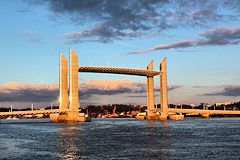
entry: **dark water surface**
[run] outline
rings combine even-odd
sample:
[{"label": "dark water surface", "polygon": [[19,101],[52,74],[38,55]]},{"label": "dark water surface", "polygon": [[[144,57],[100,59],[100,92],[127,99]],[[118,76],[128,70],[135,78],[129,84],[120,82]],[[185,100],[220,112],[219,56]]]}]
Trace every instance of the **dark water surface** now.
[{"label": "dark water surface", "polygon": [[[151,159],[205,159],[240,159],[240,118],[222,118],[210,119],[190,118],[183,121],[168,121],[164,122],[158,121],[140,121],[133,119],[94,119],[88,123],[47,123],[48,120],[27,120],[28,123],[15,123],[5,124],[13,121],[3,121],[0,125],[0,159],[35,159],[109,159],[134,159],[138,160]],[[18,120],[14,122],[20,122],[23,120]],[[36,123],[30,123],[34,121]]]}]

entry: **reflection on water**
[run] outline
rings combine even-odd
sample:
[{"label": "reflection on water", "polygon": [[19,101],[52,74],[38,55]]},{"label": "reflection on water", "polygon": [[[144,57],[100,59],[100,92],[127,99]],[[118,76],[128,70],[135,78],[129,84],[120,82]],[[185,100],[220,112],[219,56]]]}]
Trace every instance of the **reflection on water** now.
[{"label": "reflection on water", "polygon": [[[147,121],[147,126],[148,130],[146,131],[147,135],[146,138],[148,139],[147,143],[148,145],[149,146],[145,147],[145,151],[149,153],[149,156],[153,159],[168,159],[171,157],[170,154],[169,141],[171,137],[169,136],[168,132],[169,132],[167,128],[166,130],[167,122],[168,121]],[[162,129],[158,131],[158,128],[160,128]],[[160,135],[159,133],[160,131]],[[162,154],[159,154],[160,153]]]},{"label": "reflection on water", "polygon": [[71,160],[80,159],[185,159],[240,159],[239,151],[240,147],[240,118],[230,118],[208,119],[206,120],[195,118],[182,121],[140,121],[133,119],[94,119],[89,123],[22,123],[0,124],[0,159],[73,159]]},{"label": "reflection on water", "polygon": [[57,141],[57,145],[59,146],[59,150],[58,151],[60,154],[61,155],[60,158],[65,160],[65,159],[69,160],[80,159],[79,155],[77,154],[79,147],[78,149],[79,142],[78,138],[75,137],[78,137],[80,130],[80,126],[79,128],[78,123],[68,123],[64,124],[64,123],[60,125],[58,129],[59,138]]},{"label": "reflection on water", "polygon": [[161,122],[162,126],[162,127],[166,127],[167,125],[167,121],[163,121]]}]

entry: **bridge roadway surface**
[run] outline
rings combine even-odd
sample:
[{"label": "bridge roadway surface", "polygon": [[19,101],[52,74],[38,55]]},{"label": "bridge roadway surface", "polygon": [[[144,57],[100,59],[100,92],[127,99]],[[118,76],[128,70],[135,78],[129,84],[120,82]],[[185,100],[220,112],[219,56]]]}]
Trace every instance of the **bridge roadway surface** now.
[{"label": "bridge roadway surface", "polygon": [[25,111],[21,111],[5,112],[0,112],[0,116],[8,116],[23,115],[28,115],[43,114],[47,114],[62,113],[69,111],[67,110],[61,110],[61,111],[58,109],[54,109],[50,110],[35,110]]},{"label": "bridge roadway surface", "polygon": [[159,71],[154,71],[153,69],[153,71],[141,69],[126,68],[116,67],[106,67],[90,66],[80,66],[78,71],[81,72],[89,72],[100,73],[104,73],[121,74],[133,75],[144,76],[154,76],[161,75],[161,72]]},{"label": "bridge roadway surface", "polygon": [[168,108],[168,112],[177,113],[192,113],[192,114],[197,113],[204,114],[202,113],[215,114],[240,114],[240,111],[226,110],[210,110],[194,109],[180,109]]},{"label": "bridge roadway surface", "polygon": [[[240,114],[240,111],[224,110],[211,110],[193,109],[178,109],[168,108],[168,113],[196,113],[203,114],[201,113],[216,114]],[[44,114],[49,114],[60,113],[64,113],[70,110],[65,110],[53,109],[51,110],[40,110],[22,111],[4,112],[0,112],[0,116],[8,116],[23,115],[27,115]]]}]

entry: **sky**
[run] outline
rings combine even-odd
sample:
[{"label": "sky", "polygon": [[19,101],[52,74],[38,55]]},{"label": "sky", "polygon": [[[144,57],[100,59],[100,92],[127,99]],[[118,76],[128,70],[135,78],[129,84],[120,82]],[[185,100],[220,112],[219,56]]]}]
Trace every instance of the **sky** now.
[{"label": "sky", "polygon": [[[154,70],[159,70],[159,63],[165,56],[167,60],[167,70],[169,103],[176,104],[182,103],[191,104],[240,101],[240,76],[239,72],[240,64],[240,1],[236,0],[152,0],[67,0],[1,0],[0,11],[0,76],[0,107],[8,107],[12,105],[16,108],[30,107],[32,103],[39,108],[47,106],[51,104],[58,105],[59,53],[63,52],[69,58],[69,49],[72,48],[78,54],[80,66],[106,66],[136,68],[145,69],[149,61],[154,60]],[[108,104],[146,104],[146,78],[137,76],[91,73],[79,73],[79,97],[81,106]],[[155,103],[159,103],[159,77],[155,77]]]}]

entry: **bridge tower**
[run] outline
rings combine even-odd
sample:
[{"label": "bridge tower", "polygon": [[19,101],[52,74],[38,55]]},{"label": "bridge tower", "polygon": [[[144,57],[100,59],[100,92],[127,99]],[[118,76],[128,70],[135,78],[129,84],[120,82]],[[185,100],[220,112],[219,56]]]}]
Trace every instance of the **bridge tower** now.
[{"label": "bridge tower", "polygon": [[[58,115],[50,115],[50,120],[53,122],[83,122],[92,120],[88,117],[86,117],[84,113],[79,114],[79,109],[78,88],[78,68],[79,70],[78,61],[78,57],[76,53],[71,48],[70,50],[70,68],[68,68],[68,62],[66,57],[62,54],[60,54],[60,67],[59,84],[59,88],[60,92],[59,99],[60,104],[59,105],[60,114]],[[69,95],[71,96],[68,96],[68,72],[70,74],[70,78]],[[68,105],[68,101],[70,102],[69,107]]]},{"label": "bridge tower", "polygon": [[159,119],[164,120],[168,119],[167,118],[168,110],[168,101],[167,84],[167,73],[166,62],[166,58],[164,58],[160,63],[160,73],[161,71],[160,78],[160,100],[161,108],[160,112],[161,114],[159,118]]},{"label": "bridge tower", "polygon": [[78,57],[74,50],[70,49],[70,104],[69,108],[71,111],[75,111],[77,112],[79,111],[79,107],[78,92],[78,66],[79,68],[78,63]]},{"label": "bridge tower", "polygon": [[59,68],[60,66],[59,77],[59,109],[62,110],[67,110],[68,108],[68,62],[67,58],[62,54],[64,53],[60,53],[60,64]]},{"label": "bridge tower", "polygon": [[[147,119],[155,119],[156,117],[154,103],[154,77],[152,76],[147,76],[147,88],[146,86],[147,90]],[[153,71],[153,61],[151,61],[147,66],[147,70],[149,71]]]}]

